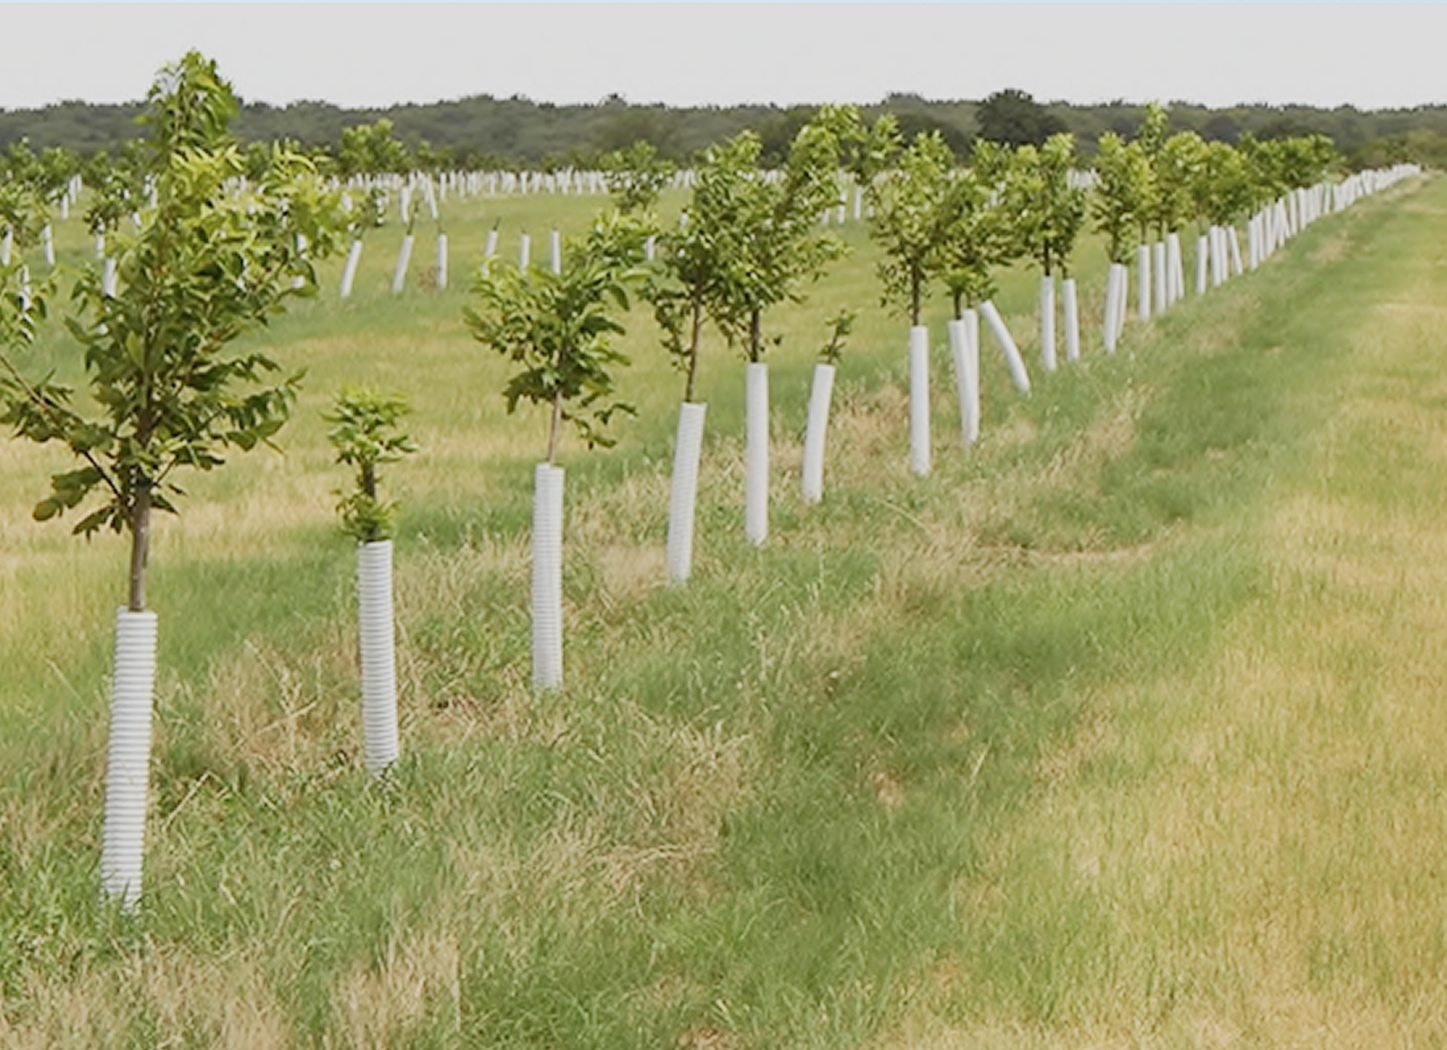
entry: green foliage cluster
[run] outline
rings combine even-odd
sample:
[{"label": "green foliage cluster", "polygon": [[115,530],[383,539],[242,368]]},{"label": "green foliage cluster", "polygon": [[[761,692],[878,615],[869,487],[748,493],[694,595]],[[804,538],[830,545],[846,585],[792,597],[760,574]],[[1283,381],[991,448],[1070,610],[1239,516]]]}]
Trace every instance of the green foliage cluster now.
[{"label": "green foliage cluster", "polygon": [[378,467],[417,452],[417,444],[400,426],[400,420],[411,410],[407,398],[396,394],[383,394],[369,388],[346,387],[337,395],[331,412],[322,418],[333,425],[326,437],[336,451],[338,463],[356,468],[355,489],[343,493],[338,508],[344,531],[362,544],[389,539],[394,535],[397,504],[380,499]]},{"label": "green foliage cluster", "polygon": [[[50,376],[30,376],[18,343],[0,345],[0,418],[16,435],[39,443],[60,442],[81,462],[78,468],[53,475],[50,494],[35,506],[36,519],[56,518],[98,492],[102,499],[73,528],[86,536],[105,528],[133,535],[130,608],[141,609],[151,508],[174,512],[178,473],[219,467],[229,449],[248,450],[271,439],[289,416],[301,375],[283,375],[277,362],[260,350],[233,352],[228,348],[243,332],[264,324],[294,296],[315,292],[312,261],[330,252],[339,220],[336,198],[320,182],[309,158],[275,146],[263,177],[239,191],[233,182],[243,171],[243,154],[226,131],[238,101],[213,64],[194,51],[160,73],[148,97],[147,125],[150,135],[146,172],[155,190],[155,204],[139,211],[140,229],[118,237],[118,293],[107,297],[95,267],[87,267],[75,281],[65,325],[82,349],[87,388],[85,396]],[[310,243],[310,258],[296,252],[297,233]]]},{"label": "green foliage cluster", "polygon": [[521,401],[552,406],[547,461],[555,462],[561,426],[570,422],[589,447],[609,447],[615,442],[605,431],[614,413],[634,414],[632,405],[612,399],[616,389],[615,369],[629,361],[612,343],[624,330],[618,315],[629,310],[633,290],[643,281],[642,244],[646,228],[637,219],[617,212],[604,215],[585,238],[565,242],[561,271],[496,263],[481,274],[472,288],[475,304],[464,308],[464,319],[477,341],[521,366],[504,390],[510,414]]},{"label": "green foliage cluster", "polygon": [[659,157],[656,147],[645,140],[639,140],[626,150],[618,150],[605,155],[601,162],[606,184],[619,210],[625,213],[646,213],[655,206],[659,196],[677,171],[676,165]]}]

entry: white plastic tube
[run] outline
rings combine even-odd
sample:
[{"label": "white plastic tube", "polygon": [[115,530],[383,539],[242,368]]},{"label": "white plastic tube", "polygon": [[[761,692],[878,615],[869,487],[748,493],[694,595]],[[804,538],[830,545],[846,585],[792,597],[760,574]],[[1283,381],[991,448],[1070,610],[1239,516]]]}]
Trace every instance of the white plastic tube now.
[{"label": "white plastic tube", "polygon": [[1048,372],[1054,372],[1057,367],[1055,337],[1055,287],[1053,274],[1041,276],[1039,299],[1042,367]]},{"label": "white plastic tube", "polygon": [[1235,226],[1230,226],[1225,228],[1233,275],[1239,276],[1243,274],[1242,254],[1237,230]]},{"label": "white plastic tube", "polygon": [[1120,315],[1124,309],[1125,297],[1123,288],[1124,280],[1122,275],[1129,272],[1120,263],[1111,262],[1107,272],[1107,278],[1102,336],[1103,349],[1108,353],[1114,353],[1117,344],[1120,324]]},{"label": "white plastic tube", "polygon": [[1203,234],[1197,238],[1196,257],[1196,277],[1195,284],[1197,297],[1204,295],[1207,289],[1207,285],[1209,253],[1209,243],[1207,235]]},{"label": "white plastic tube", "polygon": [[118,899],[126,910],[133,908],[141,896],[156,651],[157,623],[155,612],[135,612],[122,608],[117,613],[102,844],[101,881],[104,894],[111,899]]},{"label": "white plastic tube", "polygon": [[644,248],[645,260],[650,263],[654,262],[656,257],[656,236],[650,235],[646,238]]},{"label": "white plastic tube", "polygon": [[7,227],[0,236],[0,266],[7,266],[11,264],[13,249],[13,230]]},{"label": "white plastic tube", "polygon": [[1169,306],[1184,298],[1185,292],[1182,251],[1179,233],[1172,231],[1167,237],[1166,246],[1167,268],[1169,278],[1167,300]]},{"label": "white plastic tube", "polygon": [[1138,277],[1137,300],[1137,308],[1138,318],[1143,321],[1150,319],[1151,307],[1151,247],[1147,244],[1141,244],[1138,249],[1137,262]]},{"label": "white plastic tube", "polygon": [[1074,363],[1080,359],[1080,342],[1078,300],[1076,282],[1074,278],[1065,278],[1062,282],[1062,303],[1065,327],[1065,352],[1067,362]]},{"label": "white plastic tube", "polygon": [[526,270],[530,264],[530,235],[525,232],[520,235],[519,248],[519,268]]},{"label": "white plastic tube", "polygon": [[702,403],[685,402],[680,405],[672,471],[666,551],[668,580],[675,584],[686,582],[691,572],[699,468],[707,405]]},{"label": "white plastic tube", "polygon": [[364,764],[373,776],[382,776],[399,756],[393,602],[393,548],[390,539],[360,544],[357,554],[357,568]]},{"label": "white plastic tube", "polygon": [[1166,249],[1164,241],[1156,241],[1152,247],[1153,279],[1153,293],[1154,311],[1156,315],[1163,314],[1167,307],[1167,287],[1169,277],[1166,264]]},{"label": "white plastic tube", "polygon": [[930,472],[931,462],[929,404],[929,358],[928,331],[925,326],[916,325],[909,329],[909,406],[910,432],[910,465],[912,472],[918,476],[925,476]]},{"label": "white plastic tube", "polygon": [[95,234],[94,242],[96,254],[97,258],[105,258],[107,253],[106,236],[103,232]]},{"label": "white plastic tube", "polygon": [[448,239],[446,233],[438,233],[436,241],[436,286],[439,290],[446,289],[448,282]]},{"label": "white plastic tube", "polygon": [[853,219],[857,221],[861,219],[863,208],[863,192],[862,187],[855,185],[853,195],[853,210],[852,208]]},{"label": "white plastic tube", "polygon": [[768,365],[762,362],[749,362],[746,367],[746,443],[745,466],[745,536],[752,544],[763,545],[768,534],[769,452],[769,430]]},{"label": "white plastic tube", "polygon": [[352,241],[345,264],[340,289],[340,297],[344,299],[351,295],[362,251],[362,242],[359,238]]},{"label": "white plastic tube", "polygon": [[1123,263],[1115,264],[1119,275],[1117,287],[1117,303],[1115,311],[1115,321],[1112,345],[1112,353],[1118,344],[1124,329],[1128,311],[1129,293],[1129,268]]},{"label": "white plastic tube", "polygon": [[560,232],[553,228],[550,232],[550,259],[551,269],[554,274],[560,274],[562,270],[562,257]]},{"label": "white plastic tube", "polygon": [[487,234],[484,251],[484,259],[490,259],[496,256],[499,232],[497,226],[490,228]]},{"label": "white plastic tube", "polygon": [[403,290],[408,269],[415,241],[414,236],[409,233],[404,236],[400,248],[394,272],[391,289],[394,294],[400,294]]},{"label": "white plastic tube", "polygon": [[948,322],[949,339],[955,373],[960,412],[963,445],[969,446],[978,440],[980,425],[979,372],[979,315],[974,309],[966,309],[958,320]]},{"label": "white plastic tube", "polygon": [[537,689],[560,689],[563,681],[562,620],[562,542],[564,469],[544,462],[536,465],[532,539],[531,610],[532,614],[532,682]]},{"label": "white plastic tube", "polygon": [[980,305],[980,313],[1004,354],[1014,384],[1021,393],[1029,394],[1030,383],[1023,359],[1001,316],[991,300],[987,300]]},{"label": "white plastic tube", "polygon": [[821,362],[814,366],[803,451],[801,482],[802,498],[809,503],[818,503],[822,498],[823,477],[826,437],[833,387],[837,370],[834,365]]},{"label": "white plastic tube", "polygon": [[46,223],[41,229],[41,236],[43,255],[47,266],[53,268],[55,264],[55,252],[53,230],[51,223]]},{"label": "white plastic tube", "polygon": [[117,264],[115,258],[107,257],[103,260],[102,269],[102,293],[105,298],[114,298],[117,290]]}]

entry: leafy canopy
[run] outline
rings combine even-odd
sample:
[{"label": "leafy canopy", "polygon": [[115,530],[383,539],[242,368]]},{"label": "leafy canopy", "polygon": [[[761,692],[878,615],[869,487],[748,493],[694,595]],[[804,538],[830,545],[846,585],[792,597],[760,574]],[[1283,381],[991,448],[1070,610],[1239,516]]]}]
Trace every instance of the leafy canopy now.
[{"label": "leafy canopy", "polygon": [[332,412],[322,417],[333,425],[326,436],[336,451],[338,463],[356,468],[355,489],[343,493],[338,508],[344,531],[360,542],[367,543],[388,539],[394,534],[397,504],[381,500],[378,493],[379,477],[377,469],[381,464],[395,462],[418,450],[414,440],[400,428],[400,421],[410,410],[407,398],[396,394],[382,394],[369,388],[346,387],[336,396]]},{"label": "leafy canopy", "polygon": [[51,494],[35,505],[38,520],[57,517],[99,492],[101,501],[73,527],[78,534],[134,528],[153,506],[173,512],[177,475],[187,469],[210,470],[223,464],[228,449],[248,450],[272,438],[288,416],[301,375],[280,376],[280,366],[262,351],[232,352],[227,348],[240,334],[266,323],[291,297],[316,291],[311,261],[295,252],[296,232],[306,235],[314,259],[329,251],[337,218],[335,198],[322,187],[306,157],[276,148],[262,180],[239,187],[243,156],[226,132],[238,101],[211,61],[194,51],[161,71],[148,95],[145,122],[152,129],[146,169],[155,189],[155,204],[139,210],[140,229],[117,237],[118,290],[107,297],[93,265],[76,279],[65,324],[82,349],[88,397],[48,376],[28,376],[20,340],[0,345],[0,419],[29,441],[64,443],[81,465],[51,478]]},{"label": "leafy canopy", "polygon": [[520,366],[503,389],[510,414],[521,401],[553,406],[547,461],[554,462],[562,423],[571,423],[589,447],[614,445],[605,428],[615,413],[635,414],[632,406],[615,400],[615,369],[629,361],[611,342],[625,330],[616,315],[629,310],[632,287],[642,280],[642,226],[633,218],[614,212],[602,217],[585,238],[566,240],[560,274],[536,266],[523,269],[513,264],[494,264],[478,277],[472,291],[476,304],[464,308],[464,318],[475,339]]}]

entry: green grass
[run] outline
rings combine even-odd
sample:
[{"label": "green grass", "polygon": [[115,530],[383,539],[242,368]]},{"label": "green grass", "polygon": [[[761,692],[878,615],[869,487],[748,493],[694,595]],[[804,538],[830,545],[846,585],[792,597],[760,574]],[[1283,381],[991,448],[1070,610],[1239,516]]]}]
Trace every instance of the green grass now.
[{"label": "green grass", "polygon": [[[1085,357],[1018,397],[986,336],[984,438],[960,449],[946,348],[935,346],[935,473],[908,475],[903,321],[864,308],[837,390],[823,505],[805,507],[795,489],[811,355],[838,307],[877,302],[870,249],[852,228],[853,257],[777,321],[786,339],[773,361],[774,508],[769,544],[757,551],[742,539],[742,362],[710,343],[700,386],[710,404],[694,578],[686,588],[661,587],[669,457],[680,377],[670,370],[641,311],[630,321],[628,394],[641,408],[612,453],[568,449],[566,691],[536,696],[528,689],[527,540],[532,462],[543,452],[543,419],[503,414],[500,363],[466,337],[462,290],[387,292],[399,230],[371,235],[354,300],[335,301],[337,261],[324,267],[326,293],[256,337],[310,376],[282,458],[257,453],[198,483],[179,520],[162,522],[153,557],[161,649],[146,898],[135,917],[101,904],[96,880],[111,614],[123,584],[123,544],[107,537],[88,544],[27,520],[53,455],[12,444],[1,453],[6,699],[0,718],[0,1019],[0,1045],[682,1048],[1401,1044],[1442,1038],[1447,949],[1434,866],[1447,848],[1431,809],[1442,782],[1431,638],[1447,608],[1411,576],[1442,533],[1444,298],[1432,282],[1447,214],[1447,184],[1435,180],[1322,221],[1266,267],[1131,333],[1114,358],[1098,353],[1099,246],[1082,248]],[[362,379],[410,394],[422,454],[388,472],[404,508],[396,558],[404,756],[390,789],[371,784],[360,759],[351,549],[335,528],[330,490],[341,486],[318,415],[340,383]],[[536,258],[549,220],[581,227],[595,201],[561,198],[452,205],[453,281],[494,217],[534,230]],[[999,301],[1032,363],[1034,276],[1005,274]],[[62,228],[61,249],[80,257],[78,229]],[[942,345],[944,304],[935,300],[929,322]]]}]

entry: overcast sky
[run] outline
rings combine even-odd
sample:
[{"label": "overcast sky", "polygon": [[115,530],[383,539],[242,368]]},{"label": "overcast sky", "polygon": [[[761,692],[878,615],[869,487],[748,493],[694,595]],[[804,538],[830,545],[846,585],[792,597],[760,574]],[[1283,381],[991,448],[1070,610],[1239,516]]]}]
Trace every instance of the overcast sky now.
[{"label": "overcast sky", "polygon": [[1447,4],[1326,3],[1095,3],[513,4],[100,4],[0,4],[0,108],[34,107],[65,99],[110,102],[141,99],[157,68],[194,47],[213,57],[244,99],[280,105],[305,98],[353,106],[423,103],[482,94],[557,102],[595,102],[613,92],[631,101],[681,105],[746,102],[874,102],[895,91],[939,99],[979,98],[1004,87],[1021,88],[1043,101],[1186,100],[1217,106],[1256,101],[1373,108],[1447,102]]}]

